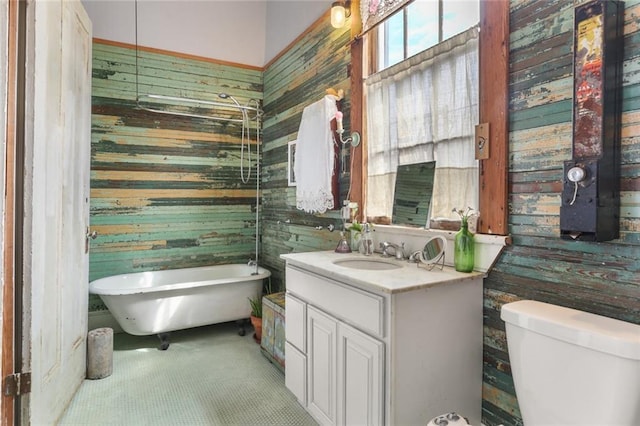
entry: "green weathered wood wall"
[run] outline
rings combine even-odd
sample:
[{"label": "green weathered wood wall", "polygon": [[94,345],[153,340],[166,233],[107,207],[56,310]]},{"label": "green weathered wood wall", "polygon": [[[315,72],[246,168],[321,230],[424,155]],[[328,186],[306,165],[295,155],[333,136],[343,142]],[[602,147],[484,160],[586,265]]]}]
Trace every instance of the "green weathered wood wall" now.
[{"label": "green weathered wood wall", "polygon": [[[255,257],[255,211],[256,205],[255,128],[251,130],[252,160],[250,166],[245,154],[244,168],[253,167],[249,181],[244,185],[240,179],[241,127],[239,123],[166,115],[136,109],[136,52],[134,48],[96,40],[93,47],[91,191],[90,214],[91,229],[98,232],[99,237],[91,242],[90,263],[90,279],[124,273],[239,262]],[[221,91],[234,96],[243,104],[250,99],[262,99],[262,70],[150,50],[138,49],[138,93],[162,95],[216,101]],[[103,308],[98,298],[91,298],[91,310]],[[239,117],[239,112],[222,110],[221,115]],[[187,110],[207,114],[213,112],[186,106]],[[168,107],[158,103],[157,108]]]},{"label": "green weathered wood wall", "polygon": [[[331,224],[340,229],[342,225],[337,210],[320,214],[308,214],[296,208],[295,187],[288,185],[287,175],[288,153],[288,142],[296,139],[303,109],[308,105],[321,99],[328,88],[345,90],[345,99],[341,102],[345,116],[345,129],[349,130],[349,92],[350,82],[348,72],[350,60],[349,25],[339,30],[331,28],[329,16],[325,14],[278,58],[264,70],[264,103],[265,117],[263,126],[264,158],[262,173],[262,264],[271,270],[274,288],[283,288],[284,263],[279,257],[282,253],[334,249],[339,240],[339,231],[329,232],[326,227]],[[341,191],[344,195],[348,188],[348,166],[347,173],[340,173]]]},{"label": "green weathered wood wall", "polygon": [[[601,243],[575,242],[559,239],[559,216],[563,161],[571,157],[572,41],[574,2],[565,0],[511,0],[509,152],[509,229],[513,240],[485,281],[483,424],[522,425],[513,386],[500,307],[507,302],[527,298],[563,305],[640,324],[640,0],[625,0],[625,27],[621,190],[621,237],[616,241]],[[254,199],[255,181],[242,185],[239,178],[239,129],[216,122],[162,117],[134,110],[134,60],[131,49],[95,43],[94,48],[94,93],[91,221],[102,236],[92,242],[91,279],[122,272],[246,260],[253,253]],[[287,186],[287,143],[296,138],[303,107],[321,98],[329,86],[346,90],[345,117],[349,110],[349,29],[333,30],[326,15],[264,71],[264,105],[262,181],[262,236],[261,263],[273,272],[275,286],[283,283],[284,264],[278,255],[284,253],[335,248],[339,233],[326,231],[327,224],[341,225],[337,211],[313,216],[295,209],[295,188]],[[165,94],[199,97],[222,91],[247,98],[262,98],[261,72],[143,52],[150,66],[145,68],[143,86],[154,85]],[[343,195],[350,176],[346,172],[341,175]]]},{"label": "green weathered wood wall", "polygon": [[505,303],[521,299],[539,300],[640,324],[640,0],[625,0],[624,81],[623,93],[620,239],[611,242],[595,243],[561,240],[559,233],[559,215],[564,161],[571,158],[572,134],[572,42],[574,2],[563,0],[511,0],[510,5],[510,43],[509,228],[514,244],[507,248],[485,282],[483,423],[487,425],[522,425],[511,375],[503,322],[500,318],[500,308]]}]

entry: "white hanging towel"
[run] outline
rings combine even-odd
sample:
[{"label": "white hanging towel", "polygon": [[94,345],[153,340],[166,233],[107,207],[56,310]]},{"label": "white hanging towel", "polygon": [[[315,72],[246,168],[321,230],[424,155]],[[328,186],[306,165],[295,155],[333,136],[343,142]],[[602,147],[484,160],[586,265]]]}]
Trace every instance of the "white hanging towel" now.
[{"label": "white hanging towel", "polygon": [[298,136],[295,157],[294,170],[297,184],[296,191],[296,207],[308,213],[323,213],[328,209],[333,209],[334,205],[331,183],[334,166],[333,134],[331,130],[330,123],[337,111],[336,98],[327,94],[323,99],[308,106],[303,110]]}]

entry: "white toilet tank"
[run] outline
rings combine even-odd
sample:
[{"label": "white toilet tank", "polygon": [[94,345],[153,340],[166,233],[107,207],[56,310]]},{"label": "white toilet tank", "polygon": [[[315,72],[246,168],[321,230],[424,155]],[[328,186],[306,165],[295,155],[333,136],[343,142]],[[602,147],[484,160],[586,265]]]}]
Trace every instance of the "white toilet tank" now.
[{"label": "white toilet tank", "polygon": [[505,321],[509,356],[516,393],[525,426],[559,425],[640,426],[640,325],[536,301],[524,300],[506,304],[501,309],[501,319]]}]

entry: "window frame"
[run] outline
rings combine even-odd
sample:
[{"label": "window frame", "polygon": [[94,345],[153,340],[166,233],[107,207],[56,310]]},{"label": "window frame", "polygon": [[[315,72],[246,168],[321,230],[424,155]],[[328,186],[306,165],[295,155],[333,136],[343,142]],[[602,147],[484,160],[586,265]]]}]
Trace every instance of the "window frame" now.
[{"label": "window frame", "polygon": [[[510,10],[509,0],[480,1],[480,22],[479,59],[480,65],[479,122],[489,124],[491,131],[489,142],[491,146],[491,157],[480,161],[480,210],[481,214],[478,226],[478,233],[508,236],[508,106]],[[351,200],[363,205],[367,181],[366,134],[364,130],[363,101],[363,74],[369,75],[371,70],[371,58],[378,58],[370,53],[371,46],[369,33],[364,41],[361,35],[361,23],[357,19],[352,22],[351,33],[353,41],[351,45],[351,86],[352,106],[350,115],[352,128],[363,130],[363,141],[357,148],[350,148],[354,166],[351,176]],[[353,10],[359,10],[359,0],[353,0],[352,5]],[[358,220],[362,220],[362,212],[360,208]]]}]

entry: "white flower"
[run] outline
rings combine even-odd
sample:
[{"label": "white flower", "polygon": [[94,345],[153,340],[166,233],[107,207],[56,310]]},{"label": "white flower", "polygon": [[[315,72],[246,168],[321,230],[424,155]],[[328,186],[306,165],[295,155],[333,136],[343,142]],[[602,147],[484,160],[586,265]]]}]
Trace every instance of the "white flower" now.
[{"label": "white flower", "polygon": [[461,209],[452,208],[452,212],[455,212],[462,220],[466,222],[471,217],[475,216],[479,216],[479,212],[474,211],[474,209],[470,207],[467,207],[466,212]]}]

